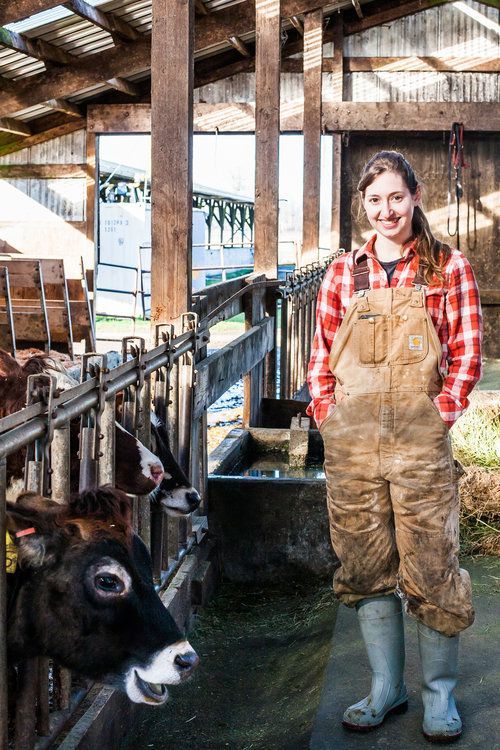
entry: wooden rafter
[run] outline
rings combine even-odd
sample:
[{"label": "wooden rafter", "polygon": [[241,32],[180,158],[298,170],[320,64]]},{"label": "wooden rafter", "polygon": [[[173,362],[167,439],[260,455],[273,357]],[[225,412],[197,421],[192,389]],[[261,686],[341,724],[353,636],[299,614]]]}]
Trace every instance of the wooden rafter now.
[{"label": "wooden rafter", "polygon": [[27,136],[31,136],[31,130],[29,126],[22,121],[12,118],[0,118],[0,131],[5,132],[11,133],[16,135]]},{"label": "wooden rafter", "polygon": [[63,65],[70,63],[74,58],[63,49],[40,39],[31,39],[22,34],[17,34],[0,26],[0,45],[42,61],[45,63]]},{"label": "wooden rafter", "polygon": [[133,41],[137,39],[139,35],[135,28],[113,13],[103,11],[90,5],[83,0],[70,0],[63,5],[75,14],[108,32],[112,37],[114,41]]},{"label": "wooden rafter", "polygon": [[55,110],[63,112],[71,116],[81,118],[83,115],[82,109],[76,105],[76,104],[65,99],[60,99],[56,98],[47,101],[43,104],[48,107]]},{"label": "wooden rafter", "polygon": [[140,87],[136,83],[129,81],[124,78],[120,77],[116,77],[107,80],[107,83],[113,88],[126,94],[130,96],[136,97],[140,96],[142,92]]},{"label": "wooden rafter", "polygon": [[246,58],[251,57],[251,55],[246,45],[238,36],[233,35],[228,37],[228,40],[232,47],[238,51],[242,56]]},{"label": "wooden rafter", "polygon": [[21,148],[28,148],[68,134],[86,127],[86,122],[83,118],[79,120],[73,117],[70,121],[51,127],[45,126],[45,129],[30,136],[26,136],[22,141],[18,140],[0,145],[0,157],[17,151]]},{"label": "wooden rafter", "polygon": [[304,36],[304,26],[302,21],[296,16],[291,16],[289,20],[293,27],[298,31],[301,36]]},{"label": "wooden rafter", "polygon": [[363,18],[363,14],[359,0],[352,0],[352,3],[355,9],[357,16],[361,19]]}]

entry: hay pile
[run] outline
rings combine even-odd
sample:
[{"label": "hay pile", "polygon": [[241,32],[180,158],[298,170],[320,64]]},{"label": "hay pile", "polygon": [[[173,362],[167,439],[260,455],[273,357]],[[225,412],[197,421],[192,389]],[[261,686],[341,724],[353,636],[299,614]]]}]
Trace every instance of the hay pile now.
[{"label": "hay pile", "polygon": [[493,555],[500,556],[500,391],[487,392],[475,392],[471,399],[471,405],[466,413],[451,430],[454,454],[463,466],[465,473],[459,483],[461,503],[460,527],[462,552],[469,554]]}]

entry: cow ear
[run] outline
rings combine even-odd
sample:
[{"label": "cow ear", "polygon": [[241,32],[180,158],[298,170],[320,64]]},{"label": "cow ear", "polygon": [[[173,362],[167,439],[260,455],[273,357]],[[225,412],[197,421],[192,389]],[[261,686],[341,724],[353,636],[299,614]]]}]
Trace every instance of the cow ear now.
[{"label": "cow ear", "polygon": [[[14,543],[17,547],[18,560],[20,567],[38,568],[45,564],[49,563],[55,559],[55,548],[53,535],[48,533],[51,527],[55,528],[50,514],[36,509],[31,505],[27,506],[7,503],[6,510],[6,525]],[[23,501],[35,502],[35,498],[44,499],[32,493],[23,493]]]}]

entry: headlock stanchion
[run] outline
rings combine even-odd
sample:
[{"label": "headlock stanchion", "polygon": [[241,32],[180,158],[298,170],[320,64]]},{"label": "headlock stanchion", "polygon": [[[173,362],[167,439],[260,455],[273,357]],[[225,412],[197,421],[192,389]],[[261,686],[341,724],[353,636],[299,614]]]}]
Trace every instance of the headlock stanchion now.
[{"label": "headlock stanchion", "polygon": [[[80,488],[115,482],[117,395],[123,423],[151,450],[151,404],[168,433],[171,448],[194,486],[204,493],[207,472],[206,409],[245,374],[252,373],[252,381],[256,386],[248,395],[273,393],[277,368],[264,366],[266,358],[272,359],[275,340],[280,344],[280,397],[291,398],[302,388],[314,332],[316,295],[328,262],[310,266],[288,275],[285,282],[239,278],[207,289],[194,297],[194,311],[182,316],[182,332],[176,336],[171,325],[156,326],[154,349],[146,352],[143,339],[128,336],[123,342],[123,363],[109,370],[107,356],[93,353],[83,356],[81,383],[64,391],[56,390],[54,379],[41,375],[30,378],[27,408],[0,419],[0,555],[5,555],[6,457],[20,450],[27,449],[26,488],[49,496],[54,502],[67,503],[70,493],[72,420],[76,439],[80,419],[80,459],[79,482]],[[88,688],[71,686],[71,675],[54,664],[50,675],[52,694],[49,734],[48,668],[46,659],[38,666],[32,659],[20,667],[21,688],[17,696],[15,749],[33,750],[35,738],[35,721],[38,733],[37,744],[42,750],[48,748]],[[136,503],[136,528],[151,550],[154,580],[158,588],[166,587],[189,549],[202,537],[206,527],[202,517],[179,519],[166,515],[161,504],[143,498]],[[0,741],[4,747],[7,730],[6,621],[6,568],[0,565]],[[245,311],[248,326],[236,341],[212,353],[207,350],[211,325]],[[274,326],[278,300],[281,305],[281,327]],[[225,373],[222,381],[216,373]]]}]

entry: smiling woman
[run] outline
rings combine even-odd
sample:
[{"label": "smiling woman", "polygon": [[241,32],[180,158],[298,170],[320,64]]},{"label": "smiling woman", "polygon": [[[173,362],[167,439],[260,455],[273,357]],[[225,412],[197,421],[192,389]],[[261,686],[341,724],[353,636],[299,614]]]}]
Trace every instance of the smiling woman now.
[{"label": "smiling woman", "polygon": [[350,730],[367,731],[380,726],[388,714],[406,712],[409,700],[404,680],[404,639],[402,607],[417,620],[423,674],[424,734],[429,741],[448,742],[460,736],[463,727],[452,695],[457,681],[458,634],[474,621],[469,575],[458,566],[458,470],[452,455],[448,430],[468,406],[468,396],[480,376],[482,321],[478,289],[466,256],[435,239],[420,205],[421,190],[412,167],[401,153],[383,150],[371,158],[364,167],[357,187],[369,222],[376,233],[362,247],[335,260],[327,271],[318,299],[316,332],[307,380],[313,401],[307,409],[319,426],[324,443],[331,541],[341,564],[334,576],[334,592],[343,603],[356,608],[373,675],[370,695],[344,710],[343,725]]}]

